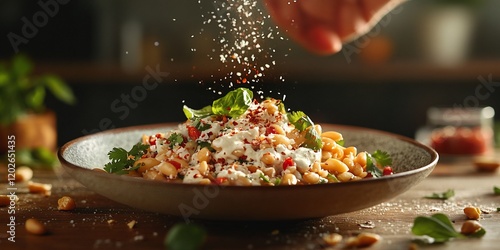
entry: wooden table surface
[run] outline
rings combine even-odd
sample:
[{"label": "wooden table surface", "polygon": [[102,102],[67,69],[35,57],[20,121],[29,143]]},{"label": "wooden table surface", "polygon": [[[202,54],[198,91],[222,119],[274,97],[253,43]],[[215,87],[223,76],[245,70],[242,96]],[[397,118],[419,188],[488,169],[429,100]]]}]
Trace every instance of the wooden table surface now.
[{"label": "wooden table surface", "polygon": [[[415,217],[419,215],[430,215],[438,212],[447,214],[454,223],[458,231],[465,218],[463,208],[468,205],[474,205],[489,213],[484,213],[479,221],[487,231],[486,235],[480,239],[453,240],[444,244],[436,245],[417,245],[419,249],[500,249],[500,213],[496,211],[500,204],[500,196],[493,194],[493,186],[500,186],[500,173],[477,173],[470,161],[460,161],[452,163],[440,163],[430,177],[407,192],[387,202],[365,210],[319,219],[277,222],[241,222],[193,221],[207,228],[208,238],[204,245],[204,249],[325,249],[321,239],[323,234],[337,232],[345,237],[355,235],[361,232],[370,232],[380,234],[383,240],[367,249],[409,249],[414,237],[410,231]],[[53,184],[52,194],[48,197],[38,194],[30,194],[23,183],[16,183],[19,200],[13,210],[6,207],[0,208],[0,249],[164,249],[163,242],[169,228],[176,223],[183,222],[180,218],[137,210],[117,203],[94,193],[69,177],[62,168],[48,171],[35,171],[33,181]],[[28,218],[35,218],[43,222],[50,232],[46,235],[40,236],[28,234],[23,226]],[[77,202],[77,208],[72,211],[57,211],[57,200],[64,195],[71,196]],[[443,192],[448,189],[455,189],[455,197],[446,201],[427,199],[422,197],[437,192]],[[8,241],[9,210],[15,211],[15,242]],[[6,177],[4,172],[0,186],[0,194],[7,193]],[[375,227],[371,229],[363,228],[359,225],[369,221],[373,222]],[[133,220],[138,222],[131,230],[126,224]],[[108,220],[113,220],[117,223],[109,225]],[[341,245],[330,249],[342,249]]]}]

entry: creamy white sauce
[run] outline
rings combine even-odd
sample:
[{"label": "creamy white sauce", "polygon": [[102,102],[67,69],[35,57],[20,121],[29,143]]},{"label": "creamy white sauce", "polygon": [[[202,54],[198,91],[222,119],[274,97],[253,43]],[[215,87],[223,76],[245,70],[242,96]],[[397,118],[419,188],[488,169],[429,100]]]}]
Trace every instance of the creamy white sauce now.
[{"label": "creamy white sauce", "polygon": [[[247,111],[237,119],[229,119],[225,124],[221,121],[211,121],[209,116],[201,120],[201,126],[209,125],[200,135],[197,140],[209,143],[217,150],[212,156],[216,163],[212,165],[214,178],[226,178],[234,181],[239,177],[245,177],[254,185],[261,185],[263,169],[274,166],[276,177],[292,171],[288,170],[283,171],[283,162],[289,157],[293,158],[297,170],[292,173],[299,179],[303,178],[299,172],[305,172],[310,169],[313,163],[321,160],[321,150],[315,151],[308,148],[300,147],[296,149],[280,144],[275,147],[260,148],[259,144],[273,142],[274,134],[266,135],[266,128],[271,124],[277,124],[287,133],[294,129],[293,125],[289,125],[287,116],[277,112],[270,114],[263,108],[262,103],[257,104],[253,103]],[[158,154],[155,159],[162,161],[172,157],[179,157],[186,160],[190,165],[186,168],[178,171],[184,175],[183,183],[198,183],[204,178],[198,170],[199,162],[197,158],[198,152],[191,153],[186,148],[176,145],[172,150],[168,144],[164,145],[157,140],[156,147]],[[194,125],[185,123],[179,125],[179,129],[166,134],[166,139],[173,133],[178,133],[189,139],[188,126]],[[275,158],[272,166],[268,166],[261,161],[262,157],[267,154]],[[232,153],[236,151],[243,152],[243,156],[238,157]],[[251,166],[258,168],[252,173],[247,167]],[[291,145],[295,142],[291,140]]]}]

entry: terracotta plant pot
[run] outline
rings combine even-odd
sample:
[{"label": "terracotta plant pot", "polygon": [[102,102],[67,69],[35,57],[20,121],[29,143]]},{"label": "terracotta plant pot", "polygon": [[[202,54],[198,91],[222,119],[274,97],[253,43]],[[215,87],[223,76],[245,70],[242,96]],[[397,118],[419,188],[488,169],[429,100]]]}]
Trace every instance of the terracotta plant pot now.
[{"label": "terracotta plant pot", "polygon": [[[34,148],[43,147],[52,151],[55,151],[57,147],[57,138],[56,117],[55,113],[51,111],[49,111],[39,114],[29,114],[20,118],[14,123],[8,126],[4,126],[0,125],[0,136],[2,143],[6,140],[9,135],[15,135],[15,140],[16,150],[28,148]],[[0,153],[4,153],[7,152],[7,143],[3,143],[0,146]]]}]

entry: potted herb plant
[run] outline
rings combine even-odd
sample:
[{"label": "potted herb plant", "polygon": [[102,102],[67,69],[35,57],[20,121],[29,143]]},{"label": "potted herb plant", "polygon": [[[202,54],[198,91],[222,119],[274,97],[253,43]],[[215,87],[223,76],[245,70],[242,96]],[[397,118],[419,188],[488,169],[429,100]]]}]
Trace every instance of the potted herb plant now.
[{"label": "potted herb plant", "polygon": [[[76,101],[73,93],[66,83],[56,76],[50,75],[46,75],[36,76],[32,74],[34,64],[25,56],[21,55],[17,55],[11,60],[10,65],[4,64],[0,65],[0,138],[3,143],[10,134],[15,136],[16,154],[17,164],[35,164],[50,165],[56,161],[55,156],[53,153],[57,147],[57,141],[56,114],[45,106],[46,91],[48,91],[61,101],[68,104],[72,104]],[[0,144],[0,155],[7,153],[7,143]]]}]

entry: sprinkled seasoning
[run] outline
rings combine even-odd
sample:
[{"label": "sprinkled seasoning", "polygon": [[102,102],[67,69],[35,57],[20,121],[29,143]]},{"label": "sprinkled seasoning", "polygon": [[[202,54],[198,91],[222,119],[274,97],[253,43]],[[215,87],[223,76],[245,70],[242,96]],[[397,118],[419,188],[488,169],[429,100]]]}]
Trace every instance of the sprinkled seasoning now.
[{"label": "sprinkled seasoning", "polygon": [[[218,80],[216,76],[212,75],[213,83],[221,84],[222,87],[232,88],[236,85],[257,83],[261,82],[267,70],[271,69],[276,63],[274,59],[275,49],[265,45],[273,39],[287,40],[282,37],[277,27],[267,25],[271,23],[270,16],[264,13],[256,0],[211,0],[213,8],[209,9],[206,15],[201,15],[205,19],[203,25],[211,26],[215,25],[218,31],[217,37],[212,39],[217,48],[212,49],[212,53],[206,55],[211,60],[222,62],[222,67],[217,70],[226,73]],[[207,88],[216,94],[222,95],[223,94],[211,87]],[[284,81],[283,76],[279,76],[279,80]],[[206,29],[202,29],[201,36]],[[194,53],[196,48],[191,48]],[[198,1],[201,7],[201,0]]]}]

